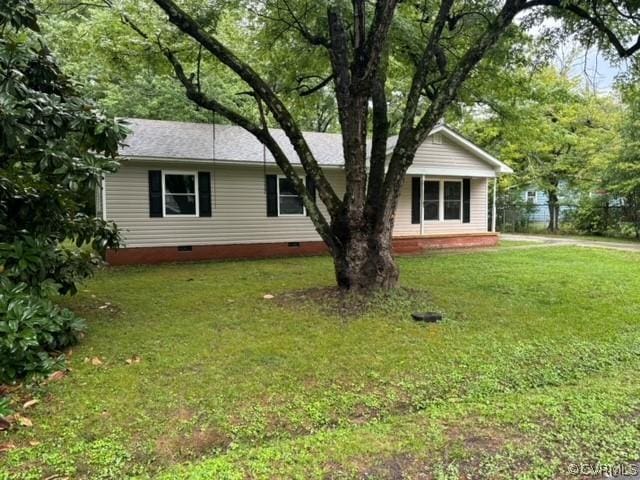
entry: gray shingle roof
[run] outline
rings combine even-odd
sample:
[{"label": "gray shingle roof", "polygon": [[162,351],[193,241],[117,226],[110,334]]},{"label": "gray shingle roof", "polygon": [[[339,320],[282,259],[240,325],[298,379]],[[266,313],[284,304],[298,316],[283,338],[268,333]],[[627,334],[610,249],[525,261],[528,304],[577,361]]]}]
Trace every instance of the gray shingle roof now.
[{"label": "gray shingle roof", "polygon": [[[211,160],[213,153],[213,129],[211,124],[193,123],[140,119],[126,119],[132,132],[125,141],[126,146],[120,149],[120,154],[126,157],[149,157],[167,159]],[[231,125],[215,125],[215,156],[216,160],[263,163],[263,146],[254,136],[240,127]],[[305,132],[304,135],[318,162],[323,165],[343,165],[342,143],[341,134],[310,132]],[[279,129],[269,129],[272,135],[292,162],[298,164],[298,158],[283,131]],[[272,155],[266,151],[266,162],[274,163]]]}]

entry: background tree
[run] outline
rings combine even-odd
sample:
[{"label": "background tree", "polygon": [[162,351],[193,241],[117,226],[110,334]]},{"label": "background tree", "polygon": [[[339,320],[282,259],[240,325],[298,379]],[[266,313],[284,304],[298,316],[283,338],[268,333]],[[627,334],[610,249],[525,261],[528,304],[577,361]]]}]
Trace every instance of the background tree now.
[{"label": "background tree", "polygon": [[550,67],[535,70],[523,69],[516,73],[516,77],[521,79],[518,88],[501,92],[493,101],[494,108],[501,113],[469,120],[465,129],[487,148],[493,151],[516,170],[516,175],[507,181],[518,190],[526,187],[544,191],[547,197],[549,216],[548,231],[557,232],[559,228],[560,196],[572,190],[592,191],[595,185],[591,178],[595,167],[617,157],[617,147],[619,106],[609,97],[588,92],[579,78],[570,78],[568,70],[560,70]]},{"label": "background tree", "polygon": [[34,6],[27,0],[10,0],[0,4],[0,166],[0,330],[0,382],[33,372],[52,368],[50,358],[44,351],[59,350],[75,340],[81,323],[72,313],[54,306],[49,299],[52,294],[76,292],[76,282],[90,275],[99,258],[95,253],[119,246],[119,236],[115,225],[85,214],[86,204],[103,174],[115,170],[118,142],[124,138],[126,131],[123,125],[105,116],[93,102],[78,95],[75,84],[61,72],[40,36]]},{"label": "background tree", "polygon": [[624,102],[624,113],[620,131],[621,135],[621,146],[617,151],[618,155],[598,163],[595,167],[599,189],[613,199],[622,210],[622,219],[632,226],[634,236],[640,240],[640,89],[637,82],[637,73],[631,71],[625,83],[621,85],[622,98]]},{"label": "background tree", "polygon": [[[223,7],[229,4],[213,2],[154,0],[159,10],[153,10],[150,2],[104,1],[115,10],[122,21],[138,33],[147,50],[151,45],[167,59],[192,102],[250,131],[270,152],[283,172],[296,187],[315,227],[333,255],[337,281],[342,288],[364,291],[395,286],[399,274],[392,255],[391,239],[398,196],[417,148],[452,105],[461,98],[479,70],[518,50],[520,29],[513,21],[518,15],[524,24],[550,17],[560,18],[565,29],[592,40],[620,56],[630,56],[640,48],[638,10],[632,4],[606,1],[520,0],[461,2],[453,0],[410,2],[391,0],[340,2],[312,2],[301,0],[275,0],[241,3],[248,11],[225,18]],[[302,135],[302,124],[293,108],[291,93],[299,78],[319,80],[306,85],[306,93],[319,92],[328,85],[333,91],[345,158],[346,193],[340,198],[326,178]],[[217,89],[209,79],[210,71],[243,84],[242,102]],[[294,159],[301,163],[305,173],[314,179],[318,195],[329,214],[325,216],[304,186],[303,177],[291,166]],[[273,124],[284,130],[298,157],[288,159],[268,131]],[[257,58],[254,46],[263,44],[266,37],[274,54]],[[388,155],[388,139],[393,121],[397,121],[397,141]],[[233,33],[223,27],[229,22],[237,26],[246,41],[234,42]],[[286,56],[287,68],[278,68],[285,57],[278,55],[287,49],[295,54]]]}]

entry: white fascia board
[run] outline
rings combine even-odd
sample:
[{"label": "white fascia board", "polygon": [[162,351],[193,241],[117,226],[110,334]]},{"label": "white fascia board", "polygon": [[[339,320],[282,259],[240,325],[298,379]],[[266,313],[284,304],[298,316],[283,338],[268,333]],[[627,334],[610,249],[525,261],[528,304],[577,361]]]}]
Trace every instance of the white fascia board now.
[{"label": "white fascia board", "polygon": [[421,175],[439,177],[458,177],[481,178],[493,178],[498,176],[498,172],[491,170],[470,169],[464,168],[454,168],[432,167],[418,167],[410,166],[406,174],[412,176]]},{"label": "white fascia board", "polygon": [[[261,161],[247,161],[225,160],[198,159],[190,158],[175,158],[159,157],[123,155],[117,158],[117,160],[130,161],[147,161],[173,163],[193,163],[213,165],[249,166],[254,166],[263,167],[264,163]],[[320,168],[339,169],[343,169],[345,165],[333,164],[320,164]],[[275,162],[266,162],[267,167],[272,167],[279,168]],[[291,165],[295,168],[303,168],[302,164],[296,163]]]}]

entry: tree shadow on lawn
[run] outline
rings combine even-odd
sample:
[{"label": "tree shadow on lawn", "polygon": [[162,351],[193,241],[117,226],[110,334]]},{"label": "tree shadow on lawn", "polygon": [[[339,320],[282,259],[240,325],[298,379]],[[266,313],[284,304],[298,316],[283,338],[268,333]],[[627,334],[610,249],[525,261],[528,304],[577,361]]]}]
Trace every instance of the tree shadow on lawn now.
[{"label": "tree shadow on lawn", "polygon": [[389,291],[381,291],[368,296],[342,290],[336,287],[318,287],[308,289],[283,293],[274,297],[275,303],[285,309],[298,310],[302,307],[322,312],[323,314],[341,318],[345,320],[368,315],[397,316],[409,319],[412,312],[429,310],[433,308],[432,298],[427,291],[402,287]]}]

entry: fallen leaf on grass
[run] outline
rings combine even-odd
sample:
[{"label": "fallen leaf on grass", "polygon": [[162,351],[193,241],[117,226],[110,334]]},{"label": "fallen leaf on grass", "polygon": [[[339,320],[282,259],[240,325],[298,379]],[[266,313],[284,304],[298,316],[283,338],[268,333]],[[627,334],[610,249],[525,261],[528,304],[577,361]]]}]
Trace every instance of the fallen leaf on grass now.
[{"label": "fallen leaf on grass", "polygon": [[0,418],[0,431],[4,431],[9,429],[11,425],[11,424],[8,420],[4,418]]},{"label": "fallen leaf on grass", "polygon": [[15,385],[6,385],[4,384],[0,385],[0,396],[3,396],[17,391],[21,389],[23,385],[19,383]]},{"label": "fallen leaf on grass", "polygon": [[14,415],[14,420],[19,424],[22,426],[27,427],[32,427],[33,423],[31,419],[18,414]]},{"label": "fallen leaf on grass", "polygon": [[103,364],[99,357],[93,357],[91,360],[91,364],[94,366],[99,366]]},{"label": "fallen leaf on grass", "polygon": [[135,355],[125,361],[129,365],[135,364],[139,364],[141,361],[141,357],[137,356],[139,355]]},{"label": "fallen leaf on grass", "polygon": [[29,445],[33,447],[39,446],[42,443],[39,441],[31,440],[33,441],[29,441]]},{"label": "fallen leaf on grass", "polygon": [[263,297],[263,299],[273,299],[274,297],[274,295],[270,294],[265,294]]},{"label": "fallen leaf on grass", "polygon": [[66,374],[66,372],[61,370],[62,371],[58,371],[54,372],[48,376],[47,380],[50,381],[57,381],[63,379]]},{"label": "fallen leaf on grass", "polygon": [[0,452],[6,452],[12,450],[16,448],[15,444],[8,443],[6,444],[0,444]]},{"label": "fallen leaf on grass", "polygon": [[40,402],[38,399],[31,399],[23,404],[23,408],[26,409],[31,407],[36,404]]}]

